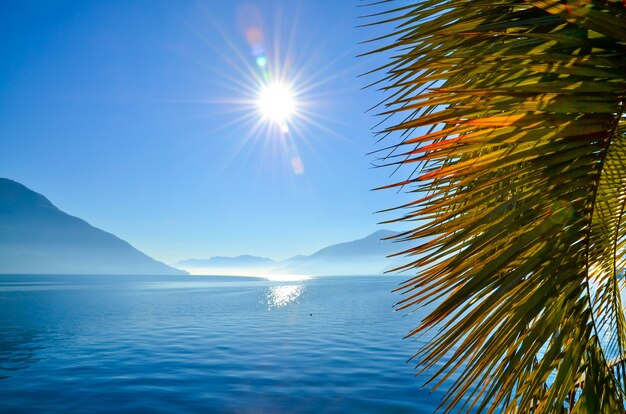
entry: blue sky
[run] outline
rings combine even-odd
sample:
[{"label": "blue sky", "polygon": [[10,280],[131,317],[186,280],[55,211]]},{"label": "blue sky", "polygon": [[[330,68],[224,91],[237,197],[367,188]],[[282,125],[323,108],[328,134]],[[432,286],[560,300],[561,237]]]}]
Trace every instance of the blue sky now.
[{"label": "blue sky", "polygon": [[[122,238],[148,254],[165,262],[218,255],[252,254],[281,259],[297,254],[308,254],[328,244],[359,238],[379,229],[374,211],[400,203],[394,192],[370,192],[371,188],[388,182],[389,170],[371,169],[369,152],[377,148],[370,130],[377,120],[364,111],[383,97],[374,90],[360,90],[367,82],[356,75],[383,63],[383,57],[355,58],[367,48],[357,43],[377,34],[378,29],[358,29],[359,1],[224,1],[87,1],[4,1],[0,6],[0,35],[0,176],[14,179],[47,196],[58,207]],[[246,31],[252,26],[262,29],[262,43],[272,71],[281,71],[299,93],[300,116],[291,120],[288,138],[262,122],[253,104],[260,77]],[[291,160],[298,155],[305,170],[295,172]]]}]

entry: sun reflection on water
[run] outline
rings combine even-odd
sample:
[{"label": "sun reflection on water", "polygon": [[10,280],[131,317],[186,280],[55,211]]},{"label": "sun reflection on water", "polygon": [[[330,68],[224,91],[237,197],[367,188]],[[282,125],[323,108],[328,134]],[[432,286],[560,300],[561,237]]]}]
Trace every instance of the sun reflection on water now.
[{"label": "sun reflection on water", "polygon": [[278,286],[273,286],[268,289],[267,300],[268,305],[268,309],[277,308],[283,307],[295,302],[301,295],[304,290],[304,285],[282,285]]}]

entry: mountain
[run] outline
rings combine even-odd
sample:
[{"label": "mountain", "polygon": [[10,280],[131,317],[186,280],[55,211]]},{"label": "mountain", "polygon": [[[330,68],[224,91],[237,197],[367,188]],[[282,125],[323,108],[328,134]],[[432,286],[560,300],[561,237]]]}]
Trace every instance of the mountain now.
[{"label": "mountain", "polygon": [[398,233],[388,230],[379,230],[361,239],[337,244],[326,247],[309,256],[295,256],[287,261],[298,260],[322,260],[334,260],[350,258],[359,258],[391,254],[398,251],[397,246],[388,240],[382,240]]},{"label": "mountain", "polygon": [[208,259],[191,259],[182,261],[174,264],[194,274],[223,275],[280,275],[291,274],[320,276],[325,275],[365,275],[380,274],[391,266],[392,261],[385,256],[401,250],[399,246],[390,241],[381,239],[397,234],[387,230],[381,230],[361,239],[333,245],[323,248],[311,255],[299,255],[283,261],[278,262],[265,258],[247,255],[235,257],[212,257]]},{"label": "mountain", "polygon": [[65,213],[57,208],[45,197],[12,180],[0,177],[0,273],[35,274],[115,274],[183,275],[187,273],[153,259],[136,249],[128,243],[111,234],[97,228],[78,218]]},{"label": "mountain", "polygon": [[275,264],[273,260],[262,257],[247,255],[243,255],[235,257],[214,256],[207,259],[190,259],[177,262],[172,265],[186,270],[193,274],[214,275],[263,275],[272,269]]},{"label": "mountain", "polygon": [[275,262],[269,258],[247,255],[240,255],[242,256],[233,257],[215,256],[208,259],[189,259],[178,262],[174,265],[185,267],[248,267],[269,266],[275,264]]},{"label": "mountain", "polygon": [[280,273],[289,273],[313,275],[363,275],[380,274],[390,265],[390,260],[386,256],[402,250],[398,245],[389,240],[381,240],[398,233],[387,230],[380,230],[361,239],[337,244],[323,248],[309,256],[299,255],[281,262],[274,270]]}]

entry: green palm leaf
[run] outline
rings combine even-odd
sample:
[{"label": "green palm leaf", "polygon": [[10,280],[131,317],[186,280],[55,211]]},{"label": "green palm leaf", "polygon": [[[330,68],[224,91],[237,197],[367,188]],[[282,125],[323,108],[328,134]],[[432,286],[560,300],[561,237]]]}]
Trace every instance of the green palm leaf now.
[{"label": "green palm leaf", "polygon": [[600,413],[623,412],[626,390],[626,326],[621,295],[626,257],[626,7],[622,1],[540,1],[424,0],[408,6],[389,7],[385,1],[372,6],[385,8],[369,17],[396,28],[381,40],[388,43],[371,53],[393,53],[379,84],[387,95],[381,113],[390,117],[383,132],[396,141],[382,163],[410,169],[409,178],[384,187],[411,187],[421,198],[400,208],[406,213],[393,221],[417,222],[417,227],[399,236],[411,246],[403,253],[414,259],[398,270],[414,270],[417,274],[400,287],[404,295],[397,309],[409,309],[432,300],[438,305],[409,336],[431,329],[441,331],[414,355],[421,370],[431,370],[435,386],[452,373],[458,374],[445,398],[444,409],[546,413],[569,411]]}]

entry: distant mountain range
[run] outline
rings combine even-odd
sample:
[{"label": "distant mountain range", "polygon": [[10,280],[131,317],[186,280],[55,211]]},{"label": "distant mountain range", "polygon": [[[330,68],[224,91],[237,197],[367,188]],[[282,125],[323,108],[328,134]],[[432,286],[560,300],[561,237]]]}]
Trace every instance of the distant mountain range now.
[{"label": "distant mountain range", "polygon": [[234,257],[215,256],[208,259],[190,259],[181,261],[176,263],[176,266],[187,267],[205,267],[209,268],[214,267],[218,268],[222,267],[226,268],[231,267],[245,268],[271,266],[275,264],[275,263],[272,259],[248,255],[242,255]]},{"label": "distant mountain range", "polygon": [[65,213],[57,208],[45,197],[12,180],[0,177],[0,273],[23,274],[111,274],[182,275],[187,273],[155,260],[135,248],[125,241],[111,234],[97,228],[78,218]]},{"label": "distant mountain range", "polygon": [[380,274],[393,266],[394,262],[385,257],[402,249],[398,245],[383,239],[397,234],[387,230],[381,230],[361,239],[329,246],[309,255],[300,255],[281,261],[249,255],[233,257],[216,256],[205,259],[191,259],[178,262],[170,266],[153,259],[114,235],[94,227],[82,220],[58,209],[45,197],[10,179],[0,178],[0,274],[109,274],[182,275],[187,274],[259,276],[266,275],[365,275]]},{"label": "distant mountain range", "polygon": [[383,239],[397,234],[387,230],[380,230],[364,238],[348,242],[333,245],[323,248],[311,255],[298,255],[283,261],[274,261],[270,259],[248,255],[235,257],[212,257],[208,259],[191,259],[178,262],[173,265],[182,268],[193,274],[207,274],[211,275],[224,274],[249,275],[284,274],[313,275],[317,276],[330,275],[369,275],[380,274],[391,267],[392,261],[385,257],[401,250],[398,245]]}]

